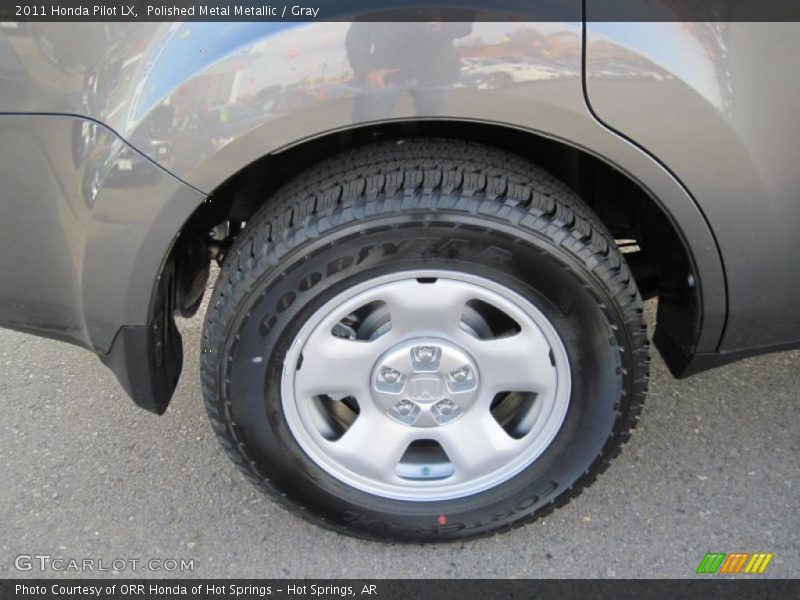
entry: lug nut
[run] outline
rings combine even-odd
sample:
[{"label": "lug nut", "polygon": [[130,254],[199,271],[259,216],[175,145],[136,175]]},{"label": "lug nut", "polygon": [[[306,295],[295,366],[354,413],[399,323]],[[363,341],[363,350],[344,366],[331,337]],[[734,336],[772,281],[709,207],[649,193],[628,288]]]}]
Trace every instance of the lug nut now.
[{"label": "lug nut", "polygon": [[383,367],[381,371],[381,378],[388,383],[394,383],[398,382],[401,377],[401,373],[398,371],[390,367]]},{"label": "lug nut", "polygon": [[434,409],[439,415],[444,416],[448,416],[454,411],[456,407],[455,403],[448,399],[444,399],[434,404]]},{"label": "lug nut", "polygon": [[456,419],[463,415],[464,412],[456,403],[449,399],[442,399],[433,405],[431,413],[437,424],[443,425]]},{"label": "lug nut", "polygon": [[414,359],[419,362],[427,363],[432,361],[436,354],[436,349],[432,346],[419,346],[414,349]]},{"label": "lug nut", "polygon": [[408,425],[413,425],[418,418],[421,412],[421,408],[414,403],[408,400],[402,400],[391,408],[388,413],[389,416],[402,423]]},{"label": "lug nut", "polygon": [[407,400],[403,400],[394,407],[396,412],[401,416],[405,417],[411,414],[415,407],[413,403]]},{"label": "lug nut", "polygon": [[468,378],[470,374],[470,368],[467,364],[450,372],[450,376],[453,381],[460,383],[465,382]]}]

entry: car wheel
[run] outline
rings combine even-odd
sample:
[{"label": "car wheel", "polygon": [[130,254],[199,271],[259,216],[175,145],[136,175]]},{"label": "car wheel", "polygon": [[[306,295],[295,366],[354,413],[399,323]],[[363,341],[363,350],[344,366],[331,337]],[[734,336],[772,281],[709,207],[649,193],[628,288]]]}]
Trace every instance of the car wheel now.
[{"label": "car wheel", "polygon": [[604,470],[636,423],[648,382],[649,352],[640,296],[630,272],[605,227],[565,184],[519,157],[486,146],[450,140],[412,139],[363,147],[326,160],[287,184],[248,222],[222,266],[205,322],[201,363],[203,391],[211,423],[228,455],[247,477],[288,510],[325,527],[357,536],[400,541],[441,541],[496,533],[528,522],[571,499]]}]

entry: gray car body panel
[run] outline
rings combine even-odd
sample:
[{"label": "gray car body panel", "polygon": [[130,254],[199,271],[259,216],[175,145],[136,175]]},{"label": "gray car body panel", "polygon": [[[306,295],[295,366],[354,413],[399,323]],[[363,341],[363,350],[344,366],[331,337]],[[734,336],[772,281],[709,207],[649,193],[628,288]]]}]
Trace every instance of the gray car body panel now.
[{"label": "gray car body panel", "polygon": [[145,325],[148,321],[151,298],[165,255],[184,219],[206,196],[183,183],[120,140],[118,136],[99,123],[78,117],[29,115],[0,115],[0,169],[2,217],[0,221],[0,247],[7,258],[0,280],[0,319],[4,326],[61,339],[105,353],[122,325]]},{"label": "gray car body panel", "polygon": [[[728,331],[741,319],[749,319],[761,293],[741,296],[738,312],[728,314],[725,269],[709,222],[707,202],[720,198],[707,180],[696,188],[672,174],[668,158],[650,149],[650,139],[627,129],[624,114],[607,114],[607,103],[590,81],[591,108],[584,97],[581,22],[565,23],[494,23],[448,24],[459,61],[456,76],[427,81],[409,78],[392,81],[387,92],[375,95],[353,71],[360,51],[348,23],[271,24],[267,23],[141,23],[21,24],[14,30],[0,29],[0,47],[6,55],[0,88],[0,112],[21,114],[0,116],[0,151],[13,159],[0,165],[3,182],[0,249],[21,264],[4,267],[0,281],[0,319],[4,325],[76,342],[105,354],[120,327],[148,325],[149,306],[160,270],[184,222],[216,187],[253,161],[316,137],[378,121],[433,118],[494,123],[561,140],[598,156],[634,178],[659,202],[682,236],[693,261],[701,295],[702,321],[695,342],[681,350],[688,355],[716,352],[728,318]],[[419,35],[419,24],[360,23],[368,35]],[[408,60],[430,62],[435,55],[423,43],[407,45]],[[260,105],[259,112],[239,115],[243,97]],[[744,267],[735,272],[745,286],[750,273]],[[633,92],[640,81],[619,81]],[[800,334],[783,330],[781,339]],[[572,0],[579,19],[581,2]]]},{"label": "gray car body panel", "polygon": [[796,247],[800,225],[800,120],[796,109],[800,91],[800,72],[794,63],[800,49],[797,23],[589,23],[587,27],[586,95],[596,115],[609,126],[633,140],[659,160],[690,190],[711,225],[722,255],[727,278],[729,317],[719,351],[734,352],[797,342],[800,337],[800,280]]}]

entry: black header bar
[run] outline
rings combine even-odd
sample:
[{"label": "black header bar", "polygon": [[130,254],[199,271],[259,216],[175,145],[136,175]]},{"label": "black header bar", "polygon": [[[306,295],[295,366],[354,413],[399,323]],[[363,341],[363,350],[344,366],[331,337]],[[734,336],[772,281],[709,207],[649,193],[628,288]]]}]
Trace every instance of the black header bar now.
[{"label": "black header bar", "polygon": [[293,2],[262,0],[1,0],[0,21],[37,22],[54,21],[58,22],[99,21],[109,22],[226,21],[295,22],[366,20],[371,21],[543,21],[564,22],[581,21],[584,11],[589,21],[640,21],[682,22],[703,21],[800,21],[800,1],[796,0],[440,0],[433,2],[429,0],[297,0]]}]

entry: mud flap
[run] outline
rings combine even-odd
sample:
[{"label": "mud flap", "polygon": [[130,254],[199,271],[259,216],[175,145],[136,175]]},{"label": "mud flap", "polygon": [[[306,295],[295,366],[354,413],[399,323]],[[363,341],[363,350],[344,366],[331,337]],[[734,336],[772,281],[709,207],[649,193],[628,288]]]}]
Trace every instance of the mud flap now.
[{"label": "mud flap", "polygon": [[169,261],[165,267],[158,284],[151,313],[151,323],[147,326],[123,326],[119,331],[108,353],[100,358],[115,374],[121,385],[138,406],[160,415],[165,412],[175,389],[181,372],[183,358],[182,339],[174,321],[175,305],[175,280],[173,263]]}]

